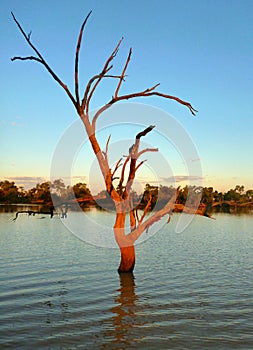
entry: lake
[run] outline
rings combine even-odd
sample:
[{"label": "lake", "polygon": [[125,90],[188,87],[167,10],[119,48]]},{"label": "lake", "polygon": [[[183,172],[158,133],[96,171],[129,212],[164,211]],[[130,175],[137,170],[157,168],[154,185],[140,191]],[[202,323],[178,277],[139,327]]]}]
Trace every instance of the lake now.
[{"label": "lake", "polygon": [[[0,349],[216,349],[253,349],[253,216],[216,214],[216,221],[197,216],[182,233],[176,232],[175,228],[181,214],[173,215],[171,222],[163,227],[154,235],[143,243],[136,246],[137,259],[134,274],[118,275],[119,250],[106,247],[97,247],[80,240],[63,225],[58,217],[42,219],[38,216],[30,217],[24,214],[19,216],[16,222],[12,222],[13,213],[0,213],[1,233],[0,257],[1,261],[0,280],[1,287],[0,302]],[[113,219],[112,215],[97,211],[91,211],[91,215],[102,224]],[[71,212],[66,220],[78,221],[83,214]],[[82,223],[84,231],[92,231],[91,222],[87,219],[87,223]]]}]

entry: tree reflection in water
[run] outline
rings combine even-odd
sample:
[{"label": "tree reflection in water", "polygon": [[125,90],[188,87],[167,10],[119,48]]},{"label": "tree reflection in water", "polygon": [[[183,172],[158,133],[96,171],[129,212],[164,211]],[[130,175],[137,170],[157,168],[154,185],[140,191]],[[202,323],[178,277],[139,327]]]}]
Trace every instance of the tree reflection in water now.
[{"label": "tree reflection in water", "polygon": [[120,281],[120,287],[118,290],[119,294],[115,297],[114,301],[116,305],[110,310],[116,315],[112,318],[113,328],[110,335],[113,339],[110,345],[112,347],[113,344],[118,346],[120,345],[122,349],[126,348],[132,345],[136,340],[138,329],[137,327],[143,324],[140,317],[138,317],[138,313],[142,307],[138,301],[138,297],[135,292],[135,281],[133,273],[119,273]]}]

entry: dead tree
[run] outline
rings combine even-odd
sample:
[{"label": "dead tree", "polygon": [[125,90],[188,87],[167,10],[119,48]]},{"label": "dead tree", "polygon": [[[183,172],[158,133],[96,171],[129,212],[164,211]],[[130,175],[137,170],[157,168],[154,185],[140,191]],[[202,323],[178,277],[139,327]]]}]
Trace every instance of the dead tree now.
[{"label": "dead tree", "polygon": [[[166,215],[170,214],[174,206],[178,191],[163,208],[147,218],[147,207],[144,210],[140,220],[135,214],[131,198],[131,190],[136,174],[136,172],[144,162],[139,160],[141,155],[147,152],[156,152],[158,149],[139,149],[141,139],[154,128],[153,124],[136,135],[135,141],[130,149],[128,154],[123,162],[120,158],[113,170],[108,163],[109,138],[104,153],[96,137],[96,124],[99,117],[113,105],[122,101],[128,100],[140,97],[145,97],[156,96],[175,101],[187,107],[194,116],[196,111],[190,104],[177,97],[156,91],[159,85],[158,83],[153,86],[142,91],[125,94],[120,94],[121,86],[125,79],[127,69],[131,59],[132,50],[130,49],[122,70],[120,74],[111,74],[113,66],[112,63],[117,54],[123,38],[118,43],[106,61],[102,69],[98,74],[91,77],[87,84],[82,96],[80,98],[79,83],[79,56],[83,33],[86,24],[91,12],[90,12],[82,23],[77,42],[75,56],[75,69],[74,78],[75,88],[74,94],[70,91],[68,87],[53,70],[46,61],[40,52],[32,42],[30,34],[26,34],[19,22],[12,12],[12,16],[15,22],[27,43],[34,52],[34,56],[21,57],[17,56],[12,58],[12,61],[18,60],[27,61],[35,61],[42,64],[55,81],[62,87],[73,104],[77,113],[81,119],[88,136],[92,148],[96,156],[104,181],[106,189],[115,206],[115,213],[116,217],[114,227],[114,231],[115,239],[121,251],[121,260],[118,272],[129,272],[133,271],[135,263],[135,250],[134,245],[136,240],[152,225]],[[113,79],[117,82],[115,90],[111,99],[100,108],[97,111],[93,117],[90,116],[90,103],[96,90],[103,79]],[[122,166],[119,178],[118,186],[115,185],[115,175],[121,165]],[[130,233],[125,230],[127,216],[130,221]],[[151,205],[148,201],[147,206]]]}]

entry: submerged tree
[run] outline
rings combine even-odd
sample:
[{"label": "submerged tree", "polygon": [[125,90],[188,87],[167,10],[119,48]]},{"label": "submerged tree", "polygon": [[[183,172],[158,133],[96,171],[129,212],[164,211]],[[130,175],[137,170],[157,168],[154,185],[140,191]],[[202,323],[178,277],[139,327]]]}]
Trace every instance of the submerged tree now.
[{"label": "submerged tree", "polygon": [[[99,117],[112,106],[117,103],[135,98],[142,97],[157,96],[166,99],[171,99],[187,107],[194,116],[196,111],[188,102],[177,97],[156,91],[158,84],[138,92],[134,92],[127,94],[120,94],[121,86],[125,79],[127,69],[131,59],[132,50],[130,49],[121,73],[116,75],[110,73],[113,67],[112,62],[117,54],[123,39],[121,39],[106,61],[102,69],[98,74],[91,77],[87,84],[82,96],[80,98],[79,83],[79,56],[83,33],[86,24],[91,12],[85,18],[80,30],[77,42],[75,56],[75,69],[74,78],[75,90],[73,95],[67,86],[51,68],[35,45],[31,42],[31,34],[26,34],[19,22],[12,12],[12,16],[20,31],[28,44],[35,54],[35,56],[20,57],[13,57],[11,61],[20,60],[24,61],[27,60],[35,61],[43,65],[55,81],[62,87],[73,104],[77,113],[81,120],[87,133],[92,148],[96,156],[104,181],[107,192],[114,204],[115,208],[115,217],[114,231],[115,239],[121,252],[121,260],[118,272],[129,272],[133,271],[135,263],[135,250],[134,246],[135,242],[148,228],[167,214],[172,212],[179,190],[175,190],[173,195],[163,208],[147,217],[147,212],[150,207],[152,198],[148,201],[146,206],[143,210],[141,217],[138,216],[134,207],[131,196],[132,191],[132,187],[137,171],[144,162],[138,159],[145,153],[158,151],[158,149],[147,148],[140,151],[140,144],[141,138],[151,132],[154,126],[150,125],[136,135],[134,143],[130,148],[128,154],[125,159],[120,159],[112,169],[108,161],[108,156],[110,137],[106,144],[105,151],[103,152],[96,136],[96,124]],[[103,79],[112,79],[116,81],[116,87],[111,99],[96,111],[95,115],[91,117],[90,110],[90,104],[95,91]],[[126,232],[126,223],[127,217],[130,221],[130,232]],[[119,177],[114,176],[121,166],[121,169]],[[118,180],[118,185],[115,184],[115,180]]]}]

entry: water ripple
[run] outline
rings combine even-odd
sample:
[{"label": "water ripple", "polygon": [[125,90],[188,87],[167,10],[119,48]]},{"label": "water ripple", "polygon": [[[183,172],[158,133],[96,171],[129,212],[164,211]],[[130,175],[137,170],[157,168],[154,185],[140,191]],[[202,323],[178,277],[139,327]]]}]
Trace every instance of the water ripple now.
[{"label": "water ripple", "polygon": [[227,217],[221,218],[214,223],[208,221],[208,227],[201,225],[199,219],[193,222],[187,232],[177,234],[173,232],[173,223],[144,244],[137,246],[137,262],[135,276],[128,274],[118,277],[116,270],[119,259],[118,251],[93,247],[79,241],[61,226],[60,222],[50,222],[51,227],[49,231],[45,220],[33,221],[32,229],[30,222],[24,220],[14,227],[5,219],[3,223],[5,229],[1,235],[0,306],[1,310],[0,323],[0,347],[4,349],[178,349],[253,349],[252,331],[253,327],[253,287],[252,276],[253,256],[252,223],[244,217],[231,223],[229,227]]}]

